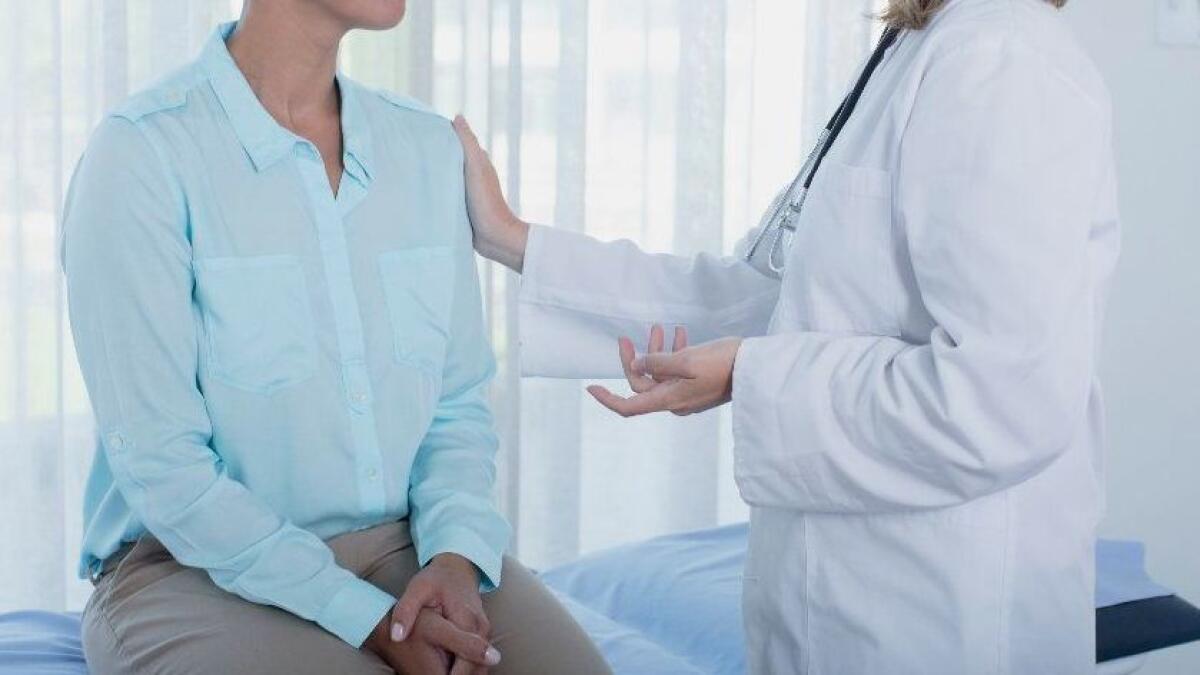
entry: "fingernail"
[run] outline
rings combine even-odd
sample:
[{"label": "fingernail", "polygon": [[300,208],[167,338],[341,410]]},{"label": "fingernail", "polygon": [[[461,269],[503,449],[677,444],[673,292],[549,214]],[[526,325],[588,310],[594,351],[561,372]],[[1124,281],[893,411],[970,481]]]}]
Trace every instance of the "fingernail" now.
[{"label": "fingernail", "polygon": [[501,653],[493,646],[489,646],[485,652],[484,657],[485,666],[486,665],[490,667],[498,665],[501,660]]},{"label": "fingernail", "polygon": [[405,630],[403,625],[399,623],[393,623],[391,627],[390,636],[392,641],[396,642],[403,641],[405,634]]}]

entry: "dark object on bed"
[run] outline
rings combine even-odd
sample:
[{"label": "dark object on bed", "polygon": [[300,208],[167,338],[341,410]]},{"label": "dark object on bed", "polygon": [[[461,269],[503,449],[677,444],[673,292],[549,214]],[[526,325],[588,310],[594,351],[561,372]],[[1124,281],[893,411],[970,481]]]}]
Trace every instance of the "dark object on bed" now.
[{"label": "dark object on bed", "polygon": [[1200,610],[1177,596],[1168,596],[1130,602],[1098,609],[1096,615],[1097,649],[1097,663],[1105,662],[1200,640]]}]

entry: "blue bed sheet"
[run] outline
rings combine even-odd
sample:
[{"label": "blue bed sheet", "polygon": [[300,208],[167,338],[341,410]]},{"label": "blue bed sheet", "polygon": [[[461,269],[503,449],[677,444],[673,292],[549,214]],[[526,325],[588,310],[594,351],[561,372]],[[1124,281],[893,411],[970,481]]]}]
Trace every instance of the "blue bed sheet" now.
[{"label": "blue bed sheet", "polygon": [[0,615],[0,675],[87,675],[80,639],[79,615],[72,613],[55,613],[39,611],[23,611]]},{"label": "blue bed sheet", "polygon": [[[748,528],[743,524],[659,538],[604,551],[543,573],[542,577],[602,649],[618,675],[743,675],[745,666],[740,604],[741,572]],[[25,611],[0,615],[0,675],[87,675],[79,637],[79,615]],[[1097,544],[1097,607],[1105,607],[1150,598],[1169,596],[1171,592],[1150,580],[1143,569],[1143,547],[1136,542],[1102,541]]]}]

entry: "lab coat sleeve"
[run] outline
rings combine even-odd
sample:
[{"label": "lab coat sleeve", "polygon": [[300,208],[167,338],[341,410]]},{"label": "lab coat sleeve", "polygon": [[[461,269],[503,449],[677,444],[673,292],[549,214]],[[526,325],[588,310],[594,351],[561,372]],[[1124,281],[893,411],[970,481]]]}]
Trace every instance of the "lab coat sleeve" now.
[{"label": "lab coat sleeve", "polygon": [[893,338],[800,332],[746,340],[736,360],[733,392],[736,476],[742,495],[750,504],[823,512],[870,512],[951,506],[1018,484],[1050,465],[1082,430],[1094,367],[1096,305],[1088,253],[1090,227],[1108,148],[1108,103],[1087,98],[1017,35],[978,41],[931,63],[901,143],[895,214],[906,241],[921,299],[936,323],[925,344]]},{"label": "lab coat sleeve", "polygon": [[[487,389],[495,370],[492,352],[486,338],[480,290],[464,200],[456,226],[455,277],[448,348],[442,374],[442,393],[428,431],[418,449],[411,473],[409,495],[414,543],[422,567],[440,553],[455,553],[473,562],[481,573],[481,591],[494,590],[501,582],[502,558],[510,537],[510,527],[495,507],[493,489],[496,475],[495,456],[498,444],[487,400]],[[457,137],[447,129],[448,152],[459,158],[449,179],[458,181],[459,187],[451,193],[463,196],[461,150]]]},{"label": "lab coat sleeve", "polygon": [[203,569],[219,587],[254,603],[274,605],[316,623],[357,648],[393,603],[393,597],[338,565],[329,547],[318,536],[285,520],[234,478],[211,446],[212,428],[202,393],[197,387],[198,340],[184,194],[144,131],[129,120],[111,116],[99,126],[73,180],[65,214],[63,250],[72,329],[78,357],[91,400],[104,453],[119,492],[142,523],[182,565]]},{"label": "lab coat sleeve", "polygon": [[764,335],[779,294],[779,282],[762,275],[739,257],[719,257],[705,254],[689,257],[644,252],[630,241],[601,242],[587,235],[534,225],[527,244],[519,307],[522,373],[526,375],[572,378],[622,377],[615,338],[626,335],[643,347],[651,327],[656,323],[666,326],[668,342],[672,325],[685,325],[693,344],[728,336]]}]

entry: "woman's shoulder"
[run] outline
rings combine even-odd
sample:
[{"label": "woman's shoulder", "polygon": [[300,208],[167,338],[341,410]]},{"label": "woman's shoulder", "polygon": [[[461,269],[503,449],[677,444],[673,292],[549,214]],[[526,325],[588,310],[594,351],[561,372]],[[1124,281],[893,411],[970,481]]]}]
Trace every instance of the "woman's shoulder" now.
[{"label": "woman's shoulder", "polygon": [[389,90],[370,88],[341,79],[343,84],[352,87],[355,100],[363,109],[376,143],[381,143],[383,147],[403,148],[398,153],[415,157],[426,167],[442,167],[461,176],[461,147],[449,119],[439,114],[428,104],[416,98]]},{"label": "woman's shoulder", "polygon": [[183,108],[188,104],[190,95],[205,81],[203,75],[192,63],[165,75],[146,87],[130,95],[122,102],[109,111],[109,116],[122,118],[135,123],[159,113]]},{"label": "woman's shoulder", "polygon": [[424,131],[438,131],[444,133],[452,133],[452,128],[449,120],[435,111],[433,107],[417,98],[390,90],[365,86],[347,78],[339,79],[343,86],[353,87],[356,98],[362,101],[372,117],[394,124]]}]

